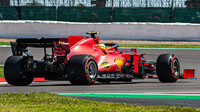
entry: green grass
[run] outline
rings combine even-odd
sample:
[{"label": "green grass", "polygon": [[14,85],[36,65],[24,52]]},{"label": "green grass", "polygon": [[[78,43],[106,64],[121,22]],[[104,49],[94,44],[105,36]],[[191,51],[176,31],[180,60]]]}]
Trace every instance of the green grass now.
[{"label": "green grass", "polygon": [[10,45],[10,42],[0,42],[0,45]]},{"label": "green grass", "polygon": [[4,77],[4,67],[0,67],[0,77]]},{"label": "green grass", "polygon": [[19,93],[8,93],[4,94],[0,94],[0,111],[3,112],[31,112],[62,112],[66,111],[71,112],[118,112],[167,112],[196,112],[200,111],[200,109],[196,109],[187,107],[178,107],[158,106],[142,106],[126,104],[114,103],[106,103],[94,101],[81,100],[73,98],[68,98],[54,94],[46,93],[23,93],[25,94]]},{"label": "green grass", "polygon": [[200,48],[200,45],[180,45],[166,44],[143,44],[145,45],[141,44],[134,44],[132,45],[118,45],[121,47],[149,47],[147,48],[151,47],[149,48],[156,48],[154,47],[159,48]]}]

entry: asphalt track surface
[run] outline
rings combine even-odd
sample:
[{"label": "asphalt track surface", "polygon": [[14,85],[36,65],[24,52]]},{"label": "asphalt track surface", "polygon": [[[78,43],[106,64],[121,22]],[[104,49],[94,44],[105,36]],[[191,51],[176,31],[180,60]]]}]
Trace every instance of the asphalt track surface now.
[{"label": "asphalt track surface", "polygon": [[[146,58],[152,61],[156,61],[159,54],[166,53],[173,53],[177,55],[181,66],[181,72],[183,72],[183,69],[195,69],[196,78],[199,78],[197,79],[179,80],[175,83],[161,83],[156,79],[132,80],[132,82],[112,82],[108,84],[104,84],[97,82],[93,85],[89,86],[73,86],[67,81],[53,81],[34,83],[28,86],[20,87],[16,87],[6,84],[0,84],[0,93],[14,92],[15,93],[41,92],[60,93],[121,93],[136,94],[134,93],[141,94],[196,94],[200,95],[200,76],[199,71],[200,63],[200,50],[196,50],[170,49],[139,49],[137,53],[146,54]],[[180,106],[187,106],[191,107],[200,108],[200,99],[192,99],[188,100],[184,99],[145,99],[141,98],[137,99],[129,98],[107,98],[85,97],[79,97],[77,98],[85,99],[101,101],[115,102],[135,104],[144,105],[157,105]],[[5,61],[8,56],[12,54],[10,48],[0,48],[0,64],[4,64]],[[36,58],[43,57],[43,49],[29,49]]]}]

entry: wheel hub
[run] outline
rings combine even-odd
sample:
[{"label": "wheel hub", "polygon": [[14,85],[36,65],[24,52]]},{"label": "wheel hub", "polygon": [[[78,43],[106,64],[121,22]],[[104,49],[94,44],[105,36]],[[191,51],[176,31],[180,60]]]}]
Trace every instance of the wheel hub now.
[{"label": "wheel hub", "polygon": [[90,61],[87,65],[86,71],[87,70],[86,72],[91,79],[95,78],[97,74],[97,67],[94,61]]},{"label": "wheel hub", "polygon": [[173,70],[174,76],[178,78],[179,76],[179,64],[177,60],[174,60],[173,63]]}]

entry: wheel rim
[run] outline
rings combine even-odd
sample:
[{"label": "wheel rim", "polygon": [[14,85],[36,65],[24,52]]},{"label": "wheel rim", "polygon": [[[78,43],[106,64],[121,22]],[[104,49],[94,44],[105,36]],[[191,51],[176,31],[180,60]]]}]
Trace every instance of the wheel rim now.
[{"label": "wheel rim", "polygon": [[173,63],[173,71],[174,77],[178,78],[179,76],[179,62],[176,60],[174,60]]},{"label": "wheel rim", "polygon": [[90,61],[87,65],[86,71],[87,70],[86,72],[89,77],[89,78],[94,79],[96,77],[97,73],[97,67],[95,62],[94,61]]}]

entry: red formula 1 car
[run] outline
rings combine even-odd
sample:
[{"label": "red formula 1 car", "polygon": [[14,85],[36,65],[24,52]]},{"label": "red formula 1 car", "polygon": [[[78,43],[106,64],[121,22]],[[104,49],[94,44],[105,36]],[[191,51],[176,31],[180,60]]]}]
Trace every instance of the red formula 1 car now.
[{"label": "red formula 1 car", "polygon": [[[114,43],[99,44],[99,37],[95,37],[96,32],[87,32],[92,36],[84,38],[83,36],[70,36],[67,38],[48,38],[50,39],[42,38],[37,39],[29,38],[21,38],[16,40],[16,42],[11,42],[12,53],[13,55],[8,58],[5,63],[4,72],[6,81],[11,85],[20,86],[24,86],[28,85],[32,82],[34,77],[43,77],[47,80],[69,80],[71,84],[77,85],[87,85],[94,84],[96,80],[100,82],[121,81],[130,81],[134,78],[144,78],[147,76],[157,75],[159,80],[162,82],[176,82],[179,77],[180,73],[180,69],[179,62],[177,58],[174,54],[162,54],[158,57],[157,62],[153,62],[149,61],[141,54],[137,54],[137,49],[125,50],[118,50],[118,44]],[[34,58],[28,51],[27,47],[37,47],[44,48],[44,58],[40,60],[34,60]],[[52,52],[50,55],[46,53],[46,48],[51,48]]]}]

